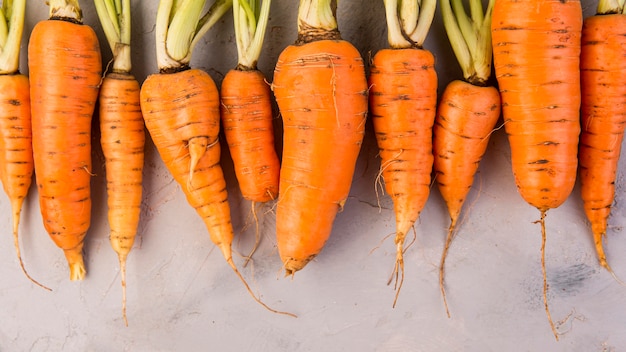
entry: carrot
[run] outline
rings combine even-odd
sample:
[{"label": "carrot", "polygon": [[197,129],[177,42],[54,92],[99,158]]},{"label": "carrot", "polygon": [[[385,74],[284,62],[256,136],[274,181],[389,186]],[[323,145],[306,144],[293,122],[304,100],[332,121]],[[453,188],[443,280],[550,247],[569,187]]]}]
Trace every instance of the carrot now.
[{"label": "carrot", "polygon": [[[376,53],[371,62],[369,82],[370,90],[369,102],[373,125],[381,159],[380,175],[384,178],[386,191],[393,201],[396,220],[395,242],[397,249],[394,272],[396,279],[397,290],[393,305],[395,306],[404,276],[404,266],[403,255],[406,236],[414,224],[427,201],[430,191],[431,175],[433,163],[432,144],[432,129],[436,113],[438,79],[435,70],[435,62],[433,54],[422,47],[434,16],[437,1],[400,1],[393,0],[385,3],[390,48],[381,50]],[[398,285],[398,274],[401,278]]]},{"label": "carrot", "polygon": [[19,64],[20,44],[22,37],[25,13],[26,0],[16,0],[12,1],[3,1],[0,13],[0,157],[0,179],[4,190],[10,201],[12,215],[14,244],[19,264],[26,277],[36,284],[48,290],[49,288],[41,284],[31,277],[26,270],[22,259],[19,243],[19,225],[23,203],[30,189],[34,166],[32,146],[32,131],[31,126],[29,82],[28,77],[18,72]]},{"label": "carrot", "polygon": [[145,130],[140,105],[140,87],[138,82],[130,72],[132,67],[131,58],[131,30],[130,1],[115,2],[111,0],[94,0],[97,13],[113,54],[112,72],[107,73],[102,83],[99,99],[99,113],[102,148],[105,160],[108,202],[108,218],[110,229],[110,242],[119,259],[122,289],[122,314],[125,324],[128,325],[126,313],[126,261],[135,239],[140,216],[142,196],[142,176],[144,160]]},{"label": "carrot", "polygon": [[82,280],[86,274],[82,253],[84,239],[90,224],[91,202],[90,188],[91,176],[91,121],[98,95],[102,68],[99,43],[93,28],[83,24],[80,7],[76,0],[50,0],[50,18],[35,25],[30,38],[28,49],[28,61],[30,69],[30,83],[34,159],[40,206],[45,228],[56,245],[63,250],[69,265],[71,280]]},{"label": "carrot", "polygon": [[607,261],[603,246],[603,239],[606,235],[608,220],[615,195],[615,185],[616,175],[626,121],[626,68],[623,58],[626,53],[626,38],[623,32],[626,27],[626,16],[624,12],[624,2],[599,1],[596,15],[584,19],[582,31],[581,64],[582,114],[579,153],[579,170],[582,199],[585,213],[591,225],[596,251],[600,265],[613,273]]},{"label": "carrot", "polygon": [[548,309],[545,258],[545,244],[546,240],[545,221],[546,212],[561,205],[569,196],[574,186],[577,172],[577,153],[580,128],[579,112],[580,104],[580,53],[582,18],[580,1],[545,1],[523,2],[512,0],[497,0],[494,6],[492,22],[492,35],[494,66],[501,93],[504,122],[511,149],[511,161],[517,187],[523,199],[540,211],[542,271],[544,280],[543,295],[545,308],[551,328],[558,341],[558,335]]},{"label": "carrot", "polygon": [[494,0],[490,0],[484,13],[480,0],[470,0],[471,17],[467,16],[461,0],[441,0],[441,9],[445,28],[453,50],[462,69],[464,80],[454,80],[446,86],[440,101],[433,131],[434,172],[440,193],[446,204],[451,219],[440,263],[439,274],[439,284],[447,315],[450,317],[444,285],[445,263],[448,250],[457,231],[457,226],[462,207],[472,185],[481,159],[485,153],[490,135],[500,115],[500,96],[498,90],[487,83],[491,73],[492,52],[491,41],[491,17]]},{"label": "carrot", "polygon": [[221,84],[221,120],[228,147],[233,161],[235,173],[243,198],[252,201],[252,212],[255,218],[256,232],[256,244],[247,258],[253,254],[259,242],[259,229],[255,206],[255,202],[266,202],[276,199],[278,194],[280,163],[274,144],[273,117],[270,87],[264,75],[257,67],[270,10],[271,0],[264,0],[259,8],[259,0],[235,0],[233,10],[238,57],[238,65],[226,74]]},{"label": "carrot", "polygon": [[[254,295],[232,259],[231,243],[234,238],[225,180],[220,163],[220,146],[218,138],[220,123],[218,90],[213,80],[206,72],[188,67],[196,41],[233,5],[231,1],[217,0],[204,16],[200,17],[205,0],[193,0],[175,4],[172,0],[161,0],[158,7],[156,29],[157,57],[159,73],[148,76],[140,90],[140,103],[146,126],[165,165],[182,188],[188,202],[203,220],[209,232],[211,239],[221,251],[226,261],[255,300],[269,310],[278,313],[292,315],[274,310],[266,305]],[[183,38],[192,38],[188,42]]]},{"label": "carrot", "polygon": [[272,86],[282,118],[284,130],[282,160],[276,216],[277,245],[286,275],[291,275],[300,270],[321,251],[330,234],[336,214],[342,209],[348,197],[355,166],[364,135],[367,111],[367,84],[363,61],[357,49],[350,43],[342,39],[338,30],[332,0],[300,0],[298,20],[298,38],[295,43],[286,47],[277,60]]}]

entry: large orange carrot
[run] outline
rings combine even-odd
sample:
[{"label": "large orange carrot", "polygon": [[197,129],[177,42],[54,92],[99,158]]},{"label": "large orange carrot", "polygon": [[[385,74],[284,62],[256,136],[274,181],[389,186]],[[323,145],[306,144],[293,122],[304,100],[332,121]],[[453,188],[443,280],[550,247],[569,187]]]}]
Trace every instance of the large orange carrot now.
[{"label": "large orange carrot", "polygon": [[[218,0],[201,19],[200,14],[204,5],[204,0],[187,1],[183,7],[175,7],[172,0],[162,0],[159,4],[156,27],[157,59],[160,72],[147,77],[141,88],[140,95],[141,108],[148,131],[165,165],[182,188],[188,202],[202,218],[213,242],[220,250],[229,265],[240,279],[252,297],[266,308],[274,312],[286,314],[269,308],[254,295],[233,261],[231,245],[234,237],[225,179],[220,164],[220,145],[218,137],[220,127],[219,98],[218,90],[211,76],[205,72],[188,66],[196,40],[229,9],[233,2]],[[194,38],[183,46],[183,38]],[[189,26],[189,22],[201,25]]]},{"label": "large orange carrot", "polygon": [[584,20],[582,32],[581,63],[582,114],[579,153],[579,163],[581,192],[585,213],[590,222],[597,255],[600,265],[613,272],[607,261],[603,246],[603,239],[606,234],[608,220],[615,194],[615,182],[617,169],[626,122],[626,63],[624,59],[626,53],[626,16],[623,12],[623,1],[621,6],[616,4],[612,6],[610,1],[599,1],[597,15],[589,17]]},{"label": "large orange carrot", "polygon": [[49,290],[31,277],[26,270],[21,256],[18,233],[22,206],[30,188],[34,166],[32,146],[32,138],[30,104],[29,81],[25,75],[19,73],[19,58],[25,13],[26,0],[15,0],[11,2],[3,0],[0,15],[0,20],[7,31],[0,31],[0,180],[11,204],[14,246],[20,266],[25,275],[34,283]]},{"label": "large orange carrot", "polygon": [[548,310],[545,259],[545,220],[546,212],[561,205],[569,196],[574,186],[577,172],[577,154],[580,129],[579,111],[580,107],[580,47],[582,20],[581,2],[574,0],[541,0],[535,1],[497,0],[493,10],[492,31],[494,66],[501,93],[504,121],[510,144],[512,167],[518,189],[524,199],[539,210],[542,236],[542,271],[544,279],[544,305],[552,331],[558,340],[558,335]]},{"label": "large orange carrot", "polygon": [[83,24],[79,5],[76,0],[50,0],[50,19],[38,23],[32,31],[28,49],[28,59],[30,71],[34,163],[41,210],[45,228],[56,245],[63,249],[70,268],[70,280],[84,279],[85,271],[82,252],[84,239],[90,224],[91,203],[90,188],[91,176],[91,122],[100,86],[102,65],[98,40],[92,28]]},{"label": "large orange carrot", "polygon": [[[396,229],[395,242],[397,250],[394,272],[397,278],[401,275],[393,305],[395,306],[404,275],[404,266],[403,255],[406,236],[414,224],[427,201],[430,191],[431,175],[433,163],[432,144],[432,129],[436,113],[438,80],[435,70],[435,62],[433,54],[422,47],[434,16],[437,1],[424,1],[419,9],[418,1],[403,1],[402,4],[396,1],[385,1],[389,43],[391,48],[378,51],[371,62],[369,83],[370,89],[369,102],[375,135],[380,152],[381,162],[380,172],[385,182],[385,189],[393,201],[396,220]],[[401,22],[399,17],[414,19]],[[411,16],[419,12],[419,17]],[[412,3],[414,7],[406,7]]]},{"label": "large orange carrot", "polygon": [[440,263],[439,283],[447,315],[450,316],[444,286],[445,261],[449,247],[456,232],[458,220],[464,203],[471,187],[480,161],[486,150],[490,135],[500,115],[500,95],[495,87],[486,85],[491,73],[492,52],[491,45],[491,17],[494,0],[490,0],[485,12],[482,11],[482,4],[480,0],[471,0],[471,19],[466,13],[461,0],[441,0],[441,9],[445,28],[451,45],[463,72],[464,80],[454,80],[447,85],[441,98],[433,130],[434,171],[439,190],[446,204],[451,219]]},{"label": "large orange carrot", "polygon": [[367,112],[367,85],[362,58],[354,46],[340,37],[330,0],[301,0],[298,18],[298,38],[296,43],[285,48],[278,58],[272,85],[284,125],[283,148],[276,225],[278,250],[287,275],[292,275],[303,267],[321,251],[330,234],[337,212],[342,209],[348,196],[357,159],[363,139]]},{"label": "large orange carrot", "polygon": [[122,314],[124,321],[128,326],[126,314],[126,261],[135,239],[141,211],[145,134],[140,104],[140,87],[138,81],[131,74],[131,53],[130,48],[131,30],[130,1],[124,0],[120,3],[105,2],[105,0],[95,0],[96,9],[113,54],[112,72],[107,74],[102,83],[99,99],[99,113],[102,149],[105,158],[108,204],[108,218],[110,229],[110,242],[119,259],[122,285]]}]

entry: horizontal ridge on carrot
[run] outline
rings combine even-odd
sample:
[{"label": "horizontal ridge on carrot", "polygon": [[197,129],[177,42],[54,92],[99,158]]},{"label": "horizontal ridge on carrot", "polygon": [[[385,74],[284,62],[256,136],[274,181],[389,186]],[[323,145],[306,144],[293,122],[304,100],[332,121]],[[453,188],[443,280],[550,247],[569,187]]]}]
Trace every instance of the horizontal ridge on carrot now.
[{"label": "horizontal ridge on carrot", "polygon": [[32,136],[30,102],[30,89],[28,77],[19,73],[19,60],[25,13],[26,0],[5,1],[2,4],[2,11],[0,11],[0,21],[6,30],[0,31],[0,180],[11,204],[14,246],[19,264],[26,277],[36,284],[46,289],[51,290],[32,278],[26,270],[22,259],[19,242],[19,228],[22,206],[31,186],[34,167],[32,144]]},{"label": "horizontal ridge on carrot", "polygon": [[501,108],[499,91],[494,87],[486,85],[491,73],[492,51],[491,34],[491,18],[494,0],[490,0],[483,14],[481,0],[470,0],[471,17],[467,15],[461,0],[441,0],[441,9],[444,25],[451,45],[463,72],[463,80],[454,80],[446,86],[440,101],[433,131],[434,172],[439,191],[446,204],[451,219],[440,263],[439,274],[439,283],[447,315],[450,317],[444,286],[445,262],[449,247],[456,233],[458,221],[465,200],[474,181],[474,176],[487,147],[490,136],[500,115]]},{"label": "horizontal ridge on carrot", "polygon": [[405,239],[426,203],[430,193],[432,166],[433,168],[432,129],[436,113],[438,80],[435,68],[435,59],[432,53],[422,47],[431,25],[436,7],[436,0],[428,0],[420,3],[416,0],[409,1],[385,0],[389,48],[378,51],[374,56],[371,62],[369,82],[369,107],[381,159],[380,174],[385,182],[385,189],[393,201],[396,220],[395,242],[397,249],[394,271],[397,289],[393,305],[395,306],[404,278],[404,261],[403,256]]},{"label": "horizontal ridge on carrot", "polygon": [[122,316],[126,325],[128,325],[126,313],[126,261],[134,242],[140,217],[142,197],[142,176],[144,160],[145,130],[140,104],[140,84],[130,72],[132,67],[131,56],[131,25],[130,0],[115,2],[107,0],[94,0],[99,18],[113,54],[112,72],[107,73],[101,85],[99,101],[99,113],[102,148],[105,159],[107,185],[108,217],[110,229],[110,242],[119,259],[122,288]]},{"label": "horizontal ridge on carrot", "polygon": [[580,190],[586,216],[590,223],[598,259],[601,266],[613,272],[607,261],[602,241],[606,235],[609,218],[615,195],[615,183],[626,121],[626,47],[626,14],[624,14],[624,1],[599,1],[596,15],[584,19],[582,31],[581,66],[582,111],[579,159]]},{"label": "horizontal ridge on carrot", "polygon": [[[165,165],[176,181],[180,184],[188,202],[203,220],[213,243],[219,248],[228,264],[236,274],[252,297],[260,304],[272,312],[293,315],[272,309],[254,295],[233,261],[231,244],[234,237],[225,179],[220,163],[220,144],[218,138],[220,123],[218,90],[211,76],[202,70],[190,68],[189,64],[195,43],[231,6],[233,2],[226,0],[217,0],[205,15],[200,17],[205,1],[201,0],[186,1],[176,7],[172,0],[160,0],[156,22],[157,59],[160,72],[147,77],[141,88],[140,96],[141,106],[146,126]],[[183,38],[192,38],[189,42]]]},{"label": "horizontal ridge on carrot", "polygon": [[93,28],[83,24],[81,10],[77,0],[49,0],[50,18],[36,24],[31,34],[28,49],[32,120],[34,162],[40,205],[45,228],[56,245],[63,250],[69,265],[71,280],[82,280],[86,272],[82,253],[85,236],[91,223],[91,124],[101,81],[102,67],[99,43]]},{"label": "horizontal ridge on carrot", "polygon": [[279,187],[280,193],[276,208],[276,230],[278,250],[286,275],[292,275],[306,266],[322,249],[330,235],[335,217],[343,207],[348,196],[365,129],[367,110],[367,84],[363,61],[357,49],[350,43],[342,39],[338,30],[333,7],[336,3],[330,0],[300,0],[298,15],[298,40],[283,50],[277,61],[272,86],[283,121],[283,148]]},{"label": "horizontal ridge on carrot", "polygon": [[546,211],[560,206],[572,192],[576,178],[578,161],[577,157],[580,128],[579,110],[581,103],[580,66],[582,16],[581,2],[574,0],[541,0],[529,2],[522,2],[515,0],[497,0],[494,6],[492,22],[492,35],[494,66],[501,94],[504,123],[511,149],[512,168],[519,193],[525,201],[539,210],[542,239],[541,254],[544,286],[543,293],[545,309],[554,336],[558,341],[558,335],[548,309],[545,258],[545,244],[546,240],[545,221]]}]

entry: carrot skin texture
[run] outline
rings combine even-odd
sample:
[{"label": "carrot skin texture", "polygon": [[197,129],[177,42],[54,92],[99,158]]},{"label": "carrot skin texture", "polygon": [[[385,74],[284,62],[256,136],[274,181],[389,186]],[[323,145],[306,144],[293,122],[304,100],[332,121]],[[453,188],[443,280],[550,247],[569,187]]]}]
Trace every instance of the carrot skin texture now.
[{"label": "carrot skin texture", "polygon": [[626,64],[624,60],[626,56],[626,15],[620,14],[590,16],[584,20],[582,32],[581,66],[582,108],[581,126],[582,130],[579,151],[579,171],[584,212],[590,222],[599,263],[605,268],[609,268],[603,246],[603,239],[606,234],[608,220],[615,194],[615,182],[626,120]]},{"label": "carrot skin texture", "polygon": [[221,116],[223,128],[233,162],[240,189],[244,198],[254,202],[265,202],[275,199],[278,195],[280,164],[276,151],[274,142],[273,121],[270,86],[267,82],[263,73],[257,70],[243,70],[233,69],[228,72],[224,78],[221,87]]},{"label": "carrot skin texture", "polygon": [[91,121],[98,95],[102,68],[99,43],[95,32],[88,26],[60,20],[46,20],[38,23],[32,31],[28,48],[30,73],[34,163],[41,210],[45,228],[56,245],[63,249],[70,268],[70,280],[82,280],[85,274],[82,251],[84,238],[90,225],[91,199],[90,195],[91,169]]},{"label": "carrot skin texture", "polygon": [[110,73],[104,79],[101,88],[100,96],[99,113],[101,136],[101,143],[106,163],[108,215],[109,225],[111,229],[110,238],[113,248],[117,254],[126,258],[133,245],[140,217],[142,194],[142,177],[144,158],[145,132],[139,97],[140,86],[136,79],[131,74]]},{"label": "carrot skin texture", "polygon": [[498,90],[494,87],[486,86],[480,87],[458,79],[449,83],[442,95],[433,129],[434,169],[439,190],[446,204],[452,222],[451,226],[455,226],[468,193],[473,184],[475,175],[481,160],[487,148],[489,137],[500,115],[500,96]]},{"label": "carrot skin texture", "polygon": [[[206,73],[197,69],[188,69],[177,73],[155,74],[148,76],[140,89],[141,106],[146,126],[164,163],[184,192],[187,200],[200,216],[208,229],[211,240],[219,247],[227,261],[232,264],[231,242],[234,238],[225,180],[220,163],[220,146],[218,139],[220,124],[218,91],[213,79]],[[200,156],[192,174],[190,174],[191,157],[189,147],[194,139],[206,139],[204,154]]]},{"label": "carrot skin texture", "polygon": [[492,34],[494,66],[501,93],[504,122],[511,149],[512,168],[520,194],[528,203],[542,211],[560,206],[569,196],[574,186],[577,172],[577,153],[580,128],[579,112],[580,106],[580,77],[579,72],[582,13],[580,1],[541,0],[529,3],[510,0],[498,0],[494,6],[492,24]]},{"label": "carrot skin texture", "polygon": [[282,159],[276,217],[276,226],[278,250],[287,275],[292,275],[303,267],[321,251],[330,234],[337,212],[341,210],[348,196],[357,159],[364,135],[367,111],[367,85],[362,58],[354,46],[344,40],[320,40],[298,45],[290,45],[279,56],[275,69],[273,89],[283,120],[284,130]]},{"label": "carrot skin texture", "polygon": [[370,92],[369,98],[372,121],[381,159],[381,169],[386,191],[393,200],[396,222],[396,243],[402,244],[426,203],[430,192],[431,175],[433,164],[432,141],[432,132],[437,102],[437,75],[434,68],[435,63],[434,56],[427,50],[411,48],[403,49],[384,49],[377,52],[372,61],[369,80]]}]

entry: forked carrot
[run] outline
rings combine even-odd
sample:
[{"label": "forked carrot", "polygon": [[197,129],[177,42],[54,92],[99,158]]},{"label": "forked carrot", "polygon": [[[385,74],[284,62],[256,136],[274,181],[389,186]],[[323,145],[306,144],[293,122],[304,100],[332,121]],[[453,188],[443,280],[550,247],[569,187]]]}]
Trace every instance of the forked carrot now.
[{"label": "forked carrot", "polygon": [[580,1],[539,0],[535,1],[497,0],[494,6],[492,22],[492,35],[494,66],[501,94],[504,122],[510,145],[512,167],[518,189],[523,199],[540,211],[542,272],[544,281],[543,294],[545,308],[554,336],[558,341],[558,335],[548,308],[545,257],[545,244],[546,240],[545,219],[547,210],[559,207],[570,195],[574,186],[577,170],[578,137],[580,132],[580,122],[579,113],[581,96],[580,77],[580,63],[582,12]]},{"label": "forked carrot", "polygon": [[597,9],[597,15],[585,18],[582,29],[581,66],[582,114],[579,153],[580,190],[586,215],[590,222],[597,255],[600,265],[614,274],[606,259],[603,243],[607,231],[608,221],[615,195],[615,186],[616,176],[626,122],[626,63],[623,58],[626,54],[626,16],[624,12],[624,0],[600,0]]},{"label": "forked carrot", "polygon": [[140,217],[142,197],[142,179],[145,137],[144,124],[140,104],[140,85],[131,72],[131,15],[130,0],[115,2],[111,0],[94,0],[99,18],[113,54],[112,71],[106,74],[101,87],[99,99],[99,113],[102,149],[105,158],[108,204],[108,220],[110,228],[110,242],[119,259],[122,289],[122,314],[125,324],[128,325],[126,310],[126,260],[134,242]]},{"label": "forked carrot", "polygon": [[481,0],[470,0],[471,16],[466,15],[462,0],[441,0],[441,10],[446,31],[453,50],[462,69],[464,80],[454,80],[446,86],[439,105],[433,133],[434,173],[440,193],[446,204],[451,219],[440,263],[439,274],[439,284],[447,315],[450,316],[444,285],[445,262],[449,247],[457,231],[458,220],[465,200],[474,181],[474,176],[487,147],[490,136],[500,115],[501,108],[499,91],[493,86],[487,85],[491,72],[492,53],[491,40],[491,17],[494,0],[490,0],[484,13]]},{"label": "forked carrot", "polygon": [[18,261],[23,273],[34,283],[48,290],[51,290],[33,279],[26,270],[21,255],[19,240],[19,226],[22,207],[31,185],[34,166],[33,156],[29,83],[28,77],[19,73],[19,57],[24,21],[26,0],[20,0],[6,1],[2,1],[2,11],[0,11],[0,133],[0,178],[4,190],[10,201],[11,207],[14,244]]},{"label": "forked carrot", "polygon": [[34,163],[41,211],[45,228],[56,245],[63,250],[69,265],[71,280],[82,280],[86,272],[83,259],[83,242],[91,221],[91,122],[98,95],[102,69],[100,49],[97,37],[92,28],[82,23],[81,10],[77,0],[49,0],[50,18],[36,24],[31,34],[28,49],[28,60],[30,71],[30,83]]},{"label": "forked carrot", "polygon": [[407,235],[418,218],[429,197],[433,164],[432,131],[436,110],[438,81],[433,53],[423,48],[423,43],[429,31],[435,12],[436,0],[416,1],[385,0],[385,5],[388,33],[389,48],[378,51],[371,61],[369,83],[370,89],[369,102],[373,125],[381,159],[380,173],[385,181],[385,189],[393,201],[396,220],[395,244],[397,253],[393,273],[396,279],[396,293],[393,304],[395,307],[404,277],[404,244]]},{"label": "forked carrot", "polygon": [[276,199],[278,195],[280,164],[274,144],[273,116],[270,86],[264,75],[257,67],[270,10],[271,0],[266,0],[259,6],[259,0],[234,0],[233,11],[238,57],[238,65],[226,74],[221,84],[221,116],[222,126],[233,162],[235,173],[243,198],[251,201],[252,212],[255,220],[256,234],[255,245],[247,259],[251,258],[260,240],[258,220],[255,207],[257,202],[266,202]]},{"label": "forked carrot", "polygon": [[353,45],[342,39],[338,30],[333,7],[336,3],[330,0],[300,0],[298,16],[298,37],[295,43],[286,47],[279,56],[275,69],[272,86],[281,115],[284,127],[282,160],[276,218],[277,245],[286,275],[291,275],[300,270],[320,252],[329,237],[336,214],[342,209],[348,196],[357,159],[364,135],[367,111],[367,84],[363,61],[359,52]]},{"label": "forked carrot", "polygon": [[158,7],[156,25],[157,60],[160,72],[147,77],[141,88],[140,96],[141,106],[146,126],[165,165],[182,188],[188,202],[202,218],[209,232],[211,239],[220,250],[229,265],[255,300],[270,311],[290,315],[294,314],[277,311],[269,307],[254,295],[233,261],[231,245],[234,237],[225,179],[220,164],[220,144],[218,138],[220,123],[218,90],[211,76],[202,70],[189,68],[189,64],[195,43],[232,5],[231,1],[217,0],[205,15],[200,17],[205,0],[190,0],[176,3],[172,0],[161,0]]}]

